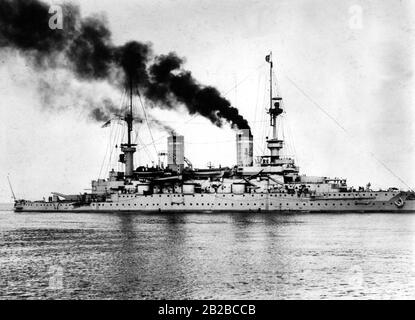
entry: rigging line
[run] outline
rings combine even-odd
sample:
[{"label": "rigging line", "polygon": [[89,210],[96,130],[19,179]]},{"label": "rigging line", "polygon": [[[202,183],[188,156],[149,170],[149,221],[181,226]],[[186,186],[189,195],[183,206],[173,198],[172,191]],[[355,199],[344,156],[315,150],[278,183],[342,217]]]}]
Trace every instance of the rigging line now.
[{"label": "rigging line", "polygon": [[[256,132],[256,126],[255,128],[256,121],[257,111],[260,98],[259,99],[260,94],[259,94],[261,83],[261,77],[259,74],[258,78],[257,89],[256,93],[257,93],[256,97],[254,115],[254,121],[253,121],[255,130]],[[254,148],[256,152],[258,151],[258,147],[255,145],[254,144]]]},{"label": "rigging line", "polygon": [[[222,143],[235,142],[235,140],[233,139],[229,139],[227,140],[223,140],[205,141],[189,141],[185,143],[192,144],[211,144]],[[258,138],[254,138],[253,141],[262,141]]]},{"label": "rigging line", "polygon": [[[114,147],[118,139],[120,128],[118,118],[115,124],[116,124],[115,129],[112,125],[113,122],[111,120],[111,132],[110,139],[109,144],[110,142],[109,149],[111,150],[108,158],[108,162],[106,168],[107,173],[109,170],[109,168],[112,164],[112,156],[114,149]],[[123,105],[125,101],[126,96],[126,92],[124,89],[121,95],[119,105]],[[105,155],[104,162],[106,157]]]},{"label": "rigging line", "polygon": [[158,152],[155,143],[154,139],[149,123],[146,110],[145,109],[144,105],[142,101],[140,93],[137,87],[137,94],[139,98],[140,104],[141,104],[144,115],[146,122],[147,126],[152,142],[152,143],[157,156]]},{"label": "rigging line", "polygon": [[109,154],[107,163],[106,168],[106,172],[108,172],[111,163],[113,148],[113,142],[115,139],[117,134],[118,126],[115,126],[115,127],[111,125],[111,134],[109,144],[109,148],[110,152]]},{"label": "rigging line", "polygon": [[[144,150],[150,162],[153,162],[153,157],[152,159],[147,148],[144,149]],[[143,143],[137,132],[136,134],[136,138],[140,144],[144,144]]]},{"label": "rigging line", "polygon": [[[199,122],[192,122],[192,124],[197,125],[207,125],[211,126],[212,124],[213,123]],[[269,122],[269,120],[258,120],[254,121],[248,121],[251,123],[262,123]],[[163,123],[169,123],[180,124],[184,122],[180,121],[164,121],[163,119]],[[150,123],[153,122],[157,123],[159,121],[157,120],[152,120],[150,119],[148,120]]]},{"label": "rigging line", "polygon": [[[152,143],[160,141],[163,139],[164,139],[169,136],[169,134],[165,134],[167,135],[162,136],[155,140],[154,141],[154,142],[146,144],[143,144],[143,147],[139,149],[138,150],[138,151],[143,150],[143,148],[151,145]],[[196,114],[194,115],[189,119],[182,124],[186,124],[188,123],[201,114]]]},{"label": "rigging line", "polygon": [[[153,162],[153,158],[150,155],[150,153],[147,147],[148,146],[144,146],[143,150],[145,151],[151,162],[152,160]],[[137,141],[141,144],[143,144],[142,140],[139,137],[138,131],[135,131],[135,140]]]},{"label": "rigging line", "polygon": [[[262,62],[254,71],[240,81],[233,87],[224,93],[225,96],[231,92],[235,87],[240,85],[243,82],[249,78],[253,73],[258,71],[261,68],[265,66],[264,62],[263,64]],[[170,135],[168,134],[157,139],[152,141],[153,142],[145,145],[143,145],[143,147],[148,146],[163,139],[164,139]],[[190,119],[186,120],[183,124],[187,124],[197,117],[201,115],[197,113],[195,113]],[[137,150],[139,151],[143,149],[144,148],[141,148]],[[265,97],[265,92],[264,95]]]},{"label": "rigging line", "polygon": [[286,75],[285,76],[294,87],[299,91],[307,98],[320,110],[328,117],[333,121],[347,134],[348,134],[347,130],[330,114],[320,105],[310,96],[299,87],[291,78]]},{"label": "rigging line", "polygon": [[16,201],[16,197],[14,192],[10,179],[9,174],[8,172],[7,177],[8,182],[12,195],[12,196],[14,200],[15,201]]},{"label": "rigging line", "polygon": [[[114,124],[114,119],[110,119],[110,132],[107,146],[103,160],[100,169],[98,178],[101,178],[102,171],[105,165],[105,164],[109,150],[111,154],[108,158],[107,171],[111,163],[113,144],[115,144],[115,140],[117,133],[118,126],[114,127],[113,122]],[[121,105],[122,103],[122,97],[120,103]],[[118,119],[116,123],[117,125],[118,123]],[[123,98],[123,93],[122,96]]]},{"label": "rigging line", "polygon": [[292,133],[291,124],[288,116],[286,116],[286,120],[285,124],[287,129],[287,133],[291,144],[293,149],[295,159],[301,162],[299,158],[298,160],[298,155],[297,153],[296,146],[294,138],[294,136]]},{"label": "rigging line", "polygon": [[[285,76],[294,87],[298,90],[307,98],[327,116],[339,126],[349,138],[354,139],[352,135],[332,116],[320,105],[299,87],[291,78],[286,75]],[[377,158],[377,157],[373,152],[369,151],[367,151],[370,155],[390,173],[401,182],[412,192],[412,188],[399,176],[392,171],[384,162]]]},{"label": "rigging line", "polygon": [[98,177],[98,180],[101,176],[101,175],[108,152],[110,150],[112,137],[113,131],[113,127],[110,122],[110,132],[107,146],[104,157],[103,158],[100,169]]},{"label": "rigging line", "polygon": [[119,125],[117,128],[117,133],[114,139],[113,147],[111,151],[110,157],[110,161],[109,166],[117,167],[117,171],[119,168],[119,164],[117,160],[115,158],[115,164],[113,163],[112,156],[114,149],[116,149],[116,147],[114,147],[118,144],[117,142],[121,140],[120,138],[122,130],[124,129],[124,127],[123,125]]},{"label": "rigging line", "polygon": [[413,191],[411,187],[399,176],[392,171],[384,162],[377,158],[377,157],[373,152],[369,151],[369,153],[373,158],[374,159],[380,164],[390,173],[396,178],[400,181],[411,191]]},{"label": "rigging line", "polygon": [[112,164],[112,155],[115,148],[115,145],[118,140],[118,139],[120,132],[120,127],[118,122],[117,124],[114,134],[112,143],[111,144],[110,154],[107,166],[107,173],[109,170],[109,168]]},{"label": "rigging line", "polygon": [[[267,98],[267,90],[266,88],[263,92],[262,110],[261,115],[261,119],[265,119],[266,116],[265,111],[266,110],[265,107],[266,103],[265,102]],[[263,126],[262,128],[261,137],[261,141],[264,141],[267,134],[268,126]],[[263,142],[261,147],[262,153],[263,154],[265,154],[266,145],[267,144]],[[265,80],[265,86],[267,85]]]},{"label": "rigging line", "polygon": [[266,66],[264,65],[266,64],[262,63],[257,67],[250,73],[240,81],[235,84],[235,85],[223,94],[226,96],[232,91],[235,89],[241,84],[245,81],[253,74],[257,72],[258,72],[258,70]]}]

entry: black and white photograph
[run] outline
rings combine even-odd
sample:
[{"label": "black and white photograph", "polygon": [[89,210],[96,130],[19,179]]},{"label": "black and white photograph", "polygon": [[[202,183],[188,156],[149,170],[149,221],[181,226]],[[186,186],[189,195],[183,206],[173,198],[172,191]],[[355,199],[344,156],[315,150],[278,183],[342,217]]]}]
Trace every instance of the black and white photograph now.
[{"label": "black and white photograph", "polygon": [[255,301],[296,300],[414,300],[415,292],[415,0],[0,0],[0,300],[155,300],[149,319],[237,316],[247,319],[261,310]]}]

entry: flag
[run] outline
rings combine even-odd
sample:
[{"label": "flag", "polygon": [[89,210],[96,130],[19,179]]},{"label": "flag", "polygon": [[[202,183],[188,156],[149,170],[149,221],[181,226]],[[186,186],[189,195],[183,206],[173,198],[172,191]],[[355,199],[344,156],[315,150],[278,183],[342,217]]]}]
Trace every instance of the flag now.
[{"label": "flag", "polygon": [[111,120],[109,120],[103,124],[101,128],[104,128],[109,126],[111,122]]},{"label": "flag", "polygon": [[266,62],[270,62],[271,58],[271,55],[270,54],[265,57]]}]

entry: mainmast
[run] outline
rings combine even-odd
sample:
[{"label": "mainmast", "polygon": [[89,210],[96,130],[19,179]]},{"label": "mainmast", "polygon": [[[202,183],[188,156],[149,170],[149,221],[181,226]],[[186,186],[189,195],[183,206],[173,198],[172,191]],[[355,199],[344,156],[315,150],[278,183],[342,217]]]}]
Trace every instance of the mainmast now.
[{"label": "mainmast", "polygon": [[125,120],[127,124],[127,144],[121,144],[121,151],[125,154],[121,162],[125,163],[125,177],[132,177],[134,169],[134,163],[133,156],[136,150],[136,144],[131,144],[131,135],[133,128],[133,81],[131,75],[129,78],[129,109],[127,115],[125,116]]},{"label": "mainmast", "polygon": [[266,61],[269,62],[270,67],[269,74],[269,84],[270,102],[269,100],[270,106],[269,110],[270,112],[270,125],[273,129],[273,138],[275,139],[277,138],[276,123],[276,116],[272,115],[271,112],[272,108],[273,90],[273,81],[272,83],[273,77],[273,66],[272,57],[272,53],[271,51],[267,57],[266,55]]},{"label": "mainmast", "polygon": [[276,122],[277,118],[283,111],[281,107],[282,98],[277,95],[275,98],[273,95],[273,70],[272,51],[264,59],[269,63],[270,67],[270,90],[269,88],[270,94],[270,104],[268,112],[270,116],[270,125],[272,128],[272,138],[267,140],[267,146],[271,153],[270,162],[272,164],[276,164],[278,159],[280,158],[279,154],[279,150],[283,147],[283,140],[279,140],[277,132],[277,126]]}]

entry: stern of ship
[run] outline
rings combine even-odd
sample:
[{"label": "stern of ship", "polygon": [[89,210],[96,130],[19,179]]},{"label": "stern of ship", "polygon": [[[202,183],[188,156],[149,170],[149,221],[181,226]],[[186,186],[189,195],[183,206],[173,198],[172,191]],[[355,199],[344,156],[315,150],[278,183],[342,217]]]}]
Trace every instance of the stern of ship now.
[{"label": "stern of ship", "polygon": [[15,212],[19,212],[23,211],[24,206],[25,202],[24,200],[16,200],[14,204],[14,208],[13,206]]}]

